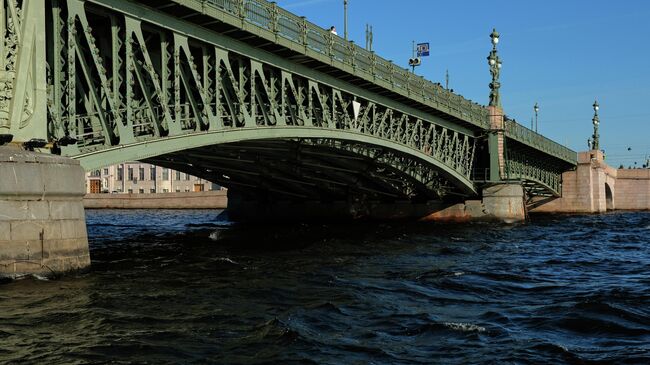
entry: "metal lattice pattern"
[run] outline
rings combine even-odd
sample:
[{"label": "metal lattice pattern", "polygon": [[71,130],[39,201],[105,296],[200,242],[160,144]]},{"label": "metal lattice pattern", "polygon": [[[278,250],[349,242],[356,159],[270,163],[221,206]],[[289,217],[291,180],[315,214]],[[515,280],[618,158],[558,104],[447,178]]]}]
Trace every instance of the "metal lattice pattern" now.
[{"label": "metal lattice pattern", "polygon": [[[258,36],[288,47],[315,59],[325,62],[394,92],[446,113],[449,115],[483,128],[489,128],[487,109],[443,88],[439,84],[423,79],[367,50],[341,38],[299,16],[278,7],[276,3],[263,0],[173,0],[160,2],[171,2],[185,6],[199,13],[204,14],[241,28]],[[505,132],[507,137],[529,145],[559,159],[575,164],[577,157],[575,152],[521,125],[512,121],[506,124]]]},{"label": "metal lattice pattern", "polygon": [[312,138],[308,139],[280,139],[249,141],[202,147],[168,154],[147,159],[151,163],[189,172],[196,176],[228,186],[242,194],[254,197],[274,195],[286,200],[295,199],[317,201],[344,201],[354,196],[372,200],[411,201],[423,202],[440,199],[458,191],[440,172],[425,163],[379,147],[361,143],[331,139]]},{"label": "metal lattice pattern", "polygon": [[527,188],[529,194],[537,196],[558,196],[561,189],[561,177],[563,171],[539,158],[537,158],[532,154],[526,154],[513,151],[509,151],[506,160],[506,178],[509,180],[520,180]]},{"label": "metal lattice pattern", "polygon": [[318,80],[305,77],[202,40],[190,38],[184,33],[156,26],[104,8],[90,6],[79,0],[58,1],[53,0],[54,48],[50,61],[52,66],[49,93],[52,138],[74,137],[79,143],[63,148],[64,155],[81,156],[116,147],[169,138],[169,144],[183,144],[182,140],[174,137],[222,131],[260,129],[273,136],[273,129],[318,129],[342,133],[340,140],[351,139],[353,135],[366,136],[407,147],[425,158],[430,158],[468,186],[476,140],[470,135],[450,129],[435,122],[383,104],[377,101],[362,98]]}]

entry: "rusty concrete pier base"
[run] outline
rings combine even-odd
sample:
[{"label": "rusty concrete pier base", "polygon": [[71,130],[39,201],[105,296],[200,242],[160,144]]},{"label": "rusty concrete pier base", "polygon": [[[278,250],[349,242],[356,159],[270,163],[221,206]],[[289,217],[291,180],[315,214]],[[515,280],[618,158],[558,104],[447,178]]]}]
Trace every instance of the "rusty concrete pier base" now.
[{"label": "rusty concrete pier base", "polygon": [[77,161],[63,157],[26,151],[17,147],[0,147],[0,276],[14,278],[26,275],[54,276],[68,272],[89,268],[90,260],[84,210],[82,200],[85,192],[84,181],[84,172]]},{"label": "rusty concrete pier base", "polygon": [[488,186],[482,189],[482,200],[468,200],[431,213],[421,220],[428,221],[451,222],[490,221],[508,223],[516,223],[526,221],[526,208],[524,200],[524,191],[522,186],[517,183],[504,183]]}]

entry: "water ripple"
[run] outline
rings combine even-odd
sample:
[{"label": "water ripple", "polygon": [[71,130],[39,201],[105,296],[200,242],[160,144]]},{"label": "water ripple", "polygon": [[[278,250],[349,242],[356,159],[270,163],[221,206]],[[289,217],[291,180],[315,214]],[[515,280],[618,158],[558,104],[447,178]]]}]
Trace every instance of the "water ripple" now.
[{"label": "water ripple", "polygon": [[0,363],[54,363],[77,364],[97,363],[350,364],[378,364],[483,363],[506,364],[568,363],[589,364],[650,364],[650,213],[620,213],[591,216],[539,216],[526,225],[463,224],[459,225],[366,223],[331,225],[234,225],[214,211],[88,211],[88,226],[93,264],[91,272],[49,281],[31,277],[0,283]]}]

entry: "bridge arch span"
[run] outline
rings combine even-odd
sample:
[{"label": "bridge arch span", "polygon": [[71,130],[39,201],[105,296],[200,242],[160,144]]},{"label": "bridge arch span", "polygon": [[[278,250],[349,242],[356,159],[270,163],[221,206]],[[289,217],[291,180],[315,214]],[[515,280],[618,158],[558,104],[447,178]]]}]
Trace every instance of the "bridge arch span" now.
[{"label": "bridge arch span", "polygon": [[[295,148],[293,152],[289,151],[289,145],[299,146],[298,149],[308,149],[312,154],[316,151],[328,151],[330,158],[347,158],[347,162],[356,160],[376,163],[378,169],[385,169],[394,175],[401,175],[404,181],[412,183],[410,189],[418,190],[429,198],[441,198],[450,193],[454,195],[472,196],[477,194],[474,183],[470,180],[469,173],[463,174],[453,168],[451,161],[443,161],[433,156],[433,152],[426,147],[418,149],[392,141],[350,130],[332,130],[314,127],[276,127],[262,128],[243,128],[187,134],[181,136],[162,138],[118,146],[74,156],[86,170],[93,170],[108,165],[137,160],[148,162],[190,173],[225,186],[229,186],[228,169],[245,173],[251,166],[242,160],[250,161],[250,150],[271,150],[275,148],[278,152],[266,157],[285,161],[285,167],[296,163]],[[205,165],[211,158],[216,160],[239,159],[241,163],[230,161],[227,168],[220,164]],[[224,155],[220,152],[234,149],[244,150],[244,153]],[[345,171],[346,167],[328,166],[320,166],[326,169]],[[351,162],[349,167],[351,172],[360,167]],[[299,179],[299,176],[293,176],[291,180]]]}]

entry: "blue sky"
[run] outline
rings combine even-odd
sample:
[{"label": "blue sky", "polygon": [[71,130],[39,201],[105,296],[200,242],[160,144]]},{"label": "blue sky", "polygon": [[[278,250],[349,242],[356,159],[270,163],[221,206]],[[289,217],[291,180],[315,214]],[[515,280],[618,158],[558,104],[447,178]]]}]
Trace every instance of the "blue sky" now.
[{"label": "blue sky", "polygon": [[[447,68],[450,75],[450,88],[468,98],[487,105],[490,78],[486,58],[491,47],[489,35],[494,26],[500,34],[499,53],[503,61],[501,96],[506,114],[529,127],[535,102],[539,103],[539,132],[579,152],[587,149],[587,140],[592,132],[593,103],[596,98],[601,106],[600,119],[601,148],[605,150],[609,164],[641,165],[650,154],[650,0],[606,0],[582,1],[572,0],[517,1],[349,0],[348,13],[348,37],[361,46],[365,46],[365,23],[372,24],[374,32],[373,50],[379,55],[406,68],[413,41],[431,43],[431,54],[415,72],[443,85]],[[278,0],[278,5],[325,28],[334,25],[343,37],[343,0]]]}]

